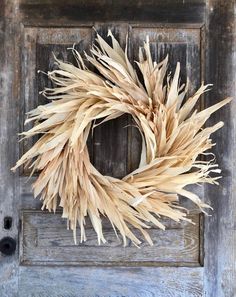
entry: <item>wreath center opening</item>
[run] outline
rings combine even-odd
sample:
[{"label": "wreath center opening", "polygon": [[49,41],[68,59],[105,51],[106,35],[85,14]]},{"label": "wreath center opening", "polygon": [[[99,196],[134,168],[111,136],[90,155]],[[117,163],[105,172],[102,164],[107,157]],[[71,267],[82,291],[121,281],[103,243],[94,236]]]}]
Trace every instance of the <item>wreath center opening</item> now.
[{"label": "wreath center opening", "polygon": [[94,166],[102,175],[106,175],[118,178],[122,178],[134,170],[138,168],[140,160],[142,141],[141,134],[133,121],[131,115],[125,114],[117,118],[103,123],[102,124],[103,119],[96,121],[94,128],[91,128],[87,143],[90,160]]}]

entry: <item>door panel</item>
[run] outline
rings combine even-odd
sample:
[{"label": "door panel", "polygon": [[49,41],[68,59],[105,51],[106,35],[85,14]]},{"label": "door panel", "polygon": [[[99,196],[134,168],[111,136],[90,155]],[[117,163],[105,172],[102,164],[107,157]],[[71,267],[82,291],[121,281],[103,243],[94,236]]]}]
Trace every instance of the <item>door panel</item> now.
[{"label": "door panel", "polygon": [[[38,28],[28,27],[24,28],[23,35],[22,58],[21,70],[22,80],[22,105],[21,124],[22,130],[31,127],[33,123],[28,124],[24,127],[24,122],[26,118],[26,113],[35,108],[40,104],[44,104],[48,102],[48,100],[38,93],[46,87],[51,86],[50,82],[46,75],[42,73],[38,73],[38,69],[44,73],[55,68],[53,53],[57,58],[75,63],[72,52],[68,48],[72,47],[75,42],[77,45],[77,49],[82,53],[83,51],[88,49],[91,43],[92,33],[92,28],[90,27],[72,28]],[[37,139],[35,136],[33,139],[27,139],[20,143],[21,153],[23,153],[27,151]],[[27,174],[30,172],[23,172],[23,174]]]},{"label": "door panel", "polygon": [[182,28],[176,24],[166,28],[150,25],[140,24],[137,26],[132,26],[131,36],[133,48],[134,59],[138,59],[138,49],[143,43],[147,35],[149,36],[153,58],[159,61],[165,58],[168,53],[169,59],[169,69],[173,76],[177,61],[179,61],[181,65],[181,79],[182,83],[185,83],[188,77],[190,81],[190,88],[189,93],[192,93],[199,86],[201,78],[201,73],[200,69],[205,67],[201,59],[202,43],[202,38],[203,30],[202,26],[193,28],[186,26],[186,28]]},{"label": "door panel", "polygon": [[[154,247],[144,241],[140,246],[140,249],[128,242],[128,246],[124,249],[122,239],[118,240],[113,230],[108,221],[104,220],[104,235],[108,243],[97,246],[97,238],[89,220],[86,225],[86,231],[87,241],[76,246],[73,241],[72,233],[67,230],[66,220],[62,221],[60,213],[53,215],[47,212],[35,211],[23,211],[22,218],[22,239],[20,248],[21,256],[21,263],[29,265],[48,265],[66,265],[64,264],[76,265],[80,264],[87,265],[133,265],[146,265],[191,266],[199,266],[199,252],[200,242],[198,233],[200,226],[199,215],[194,215],[190,216],[194,224],[185,223],[181,224],[168,220],[162,220],[166,227],[166,231],[161,230],[154,227],[148,230],[153,239]],[[135,234],[140,237],[139,231]]]},{"label": "door panel", "polygon": [[[218,188],[204,187],[194,187],[194,191],[207,202],[215,207],[211,217],[203,218],[189,201],[181,198],[181,203],[191,209],[189,216],[193,219],[195,225],[184,223],[179,224],[163,218],[167,230],[163,231],[151,226],[149,231],[154,239],[154,247],[142,242],[140,250],[130,243],[124,248],[121,241],[115,237],[109,222],[104,219],[104,232],[108,243],[98,246],[95,233],[87,220],[87,242],[74,246],[72,233],[66,229],[66,221],[62,220],[59,207],[56,214],[41,211],[41,200],[33,198],[31,186],[37,176],[28,179],[29,172],[23,169],[17,175],[9,171],[20,155],[29,148],[36,139],[23,141],[18,145],[17,133],[30,126],[24,127],[25,113],[40,104],[45,104],[47,100],[37,93],[50,83],[45,75],[36,73],[39,69],[45,72],[54,68],[52,51],[60,59],[74,63],[72,53],[66,49],[75,43],[78,51],[88,50],[95,37],[95,29],[105,38],[109,28],[124,47],[127,35],[128,45],[128,53],[131,61],[137,59],[138,48],[149,34],[152,55],[159,61],[168,53],[170,60],[169,68],[173,74],[177,60],[181,62],[181,77],[183,81],[190,78],[190,93],[196,89],[204,79],[207,83],[215,83],[214,91],[205,97],[198,107],[215,103],[218,99],[235,94],[235,73],[234,42],[235,34],[234,1],[175,0],[145,1],[122,0],[118,1],[89,1],[27,0],[0,0],[0,128],[1,152],[0,185],[0,223],[8,216],[13,218],[12,226],[8,229],[0,225],[0,239],[9,235],[17,242],[17,248],[14,254],[8,257],[0,253],[0,297],[7,297],[122,297],[144,297],[148,296],[167,297],[186,297],[199,296],[234,297],[235,271],[234,245],[235,241],[235,201],[233,194],[235,183],[233,178],[235,153],[233,140],[235,136],[235,126],[233,114],[235,103],[216,114],[209,123],[213,124],[220,119],[226,121],[226,127],[215,136],[218,146],[216,154],[223,171],[222,186]],[[91,161],[101,173],[121,178],[136,168],[139,162],[141,146],[140,134],[129,116],[125,115],[120,118],[96,127],[88,140],[88,144]]]},{"label": "door panel", "polygon": [[[104,233],[108,243],[101,246],[97,246],[97,238],[88,218],[86,226],[88,242],[75,246],[73,242],[72,233],[66,230],[66,222],[60,219],[60,214],[57,215],[32,211],[24,211],[24,190],[22,198],[22,227],[20,251],[22,264],[35,265],[50,263],[60,265],[68,264],[75,265],[82,263],[86,265],[123,265],[129,263],[129,265],[144,265],[199,266],[200,262],[202,234],[199,214],[192,215],[195,225],[183,223],[179,224],[162,219],[168,230],[163,231],[153,227],[148,231],[154,240],[154,246],[150,247],[145,241],[139,250],[130,243],[124,250],[121,240],[117,239],[111,225],[108,221],[104,222]],[[127,38],[131,60],[137,60],[138,49],[149,34],[153,57],[158,61],[164,58],[168,52],[170,59],[170,71],[174,72],[177,61],[181,62],[182,70],[181,75],[183,82],[188,77],[194,77],[190,88],[194,89],[199,85],[200,77],[200,66],[201,32],[200,28],[191,29],[167,28],[162,28],[157,25],[150,27],[141,23],[137,26],[126,23],[120,24],[107,24],[95,23],[95,30],[110,42],[107,33],[110,29],[124,48]],[[48,100],[37,94],[45,87],[49,85],[48,78],[44,74],[37,75],[38,68],[44,72],[54,69],[53,53],[60,59],[75,62],[71,52],[66,50],[75,43],[79,44],[78,49],[82,54],[83,50],[88,50],[92,40],[95,40],[95,31],[90,27],[81,27],[70,29],[32,28],[26,27],[24,34],[24,43],[23,52],[24,60],[22,72],[22,80],[25,87],[25,104],[24,113],[40,104],[45,104]],[[90,140],[90,154],[91,160],[97,169],[103,174],[114,176],[120,178],[127,174],[130,168],[134,169],[138,166],[141,141],[138,132],[129,116],[125,115],[117,119],[96,127]],[[29,148],[34,140],[26,140],[24,146],[24,150]],[[195,77],[192,73],[194,68],[197,73]],[[138,237],[142,240],[142,235],[136,232]],[[29,199],[34,200],[31,193]],[[26,118],[22,114],[22,121]],[[81,236],[78,229],[78,238]],[[40,208],[42,203],[37,203]]]}]

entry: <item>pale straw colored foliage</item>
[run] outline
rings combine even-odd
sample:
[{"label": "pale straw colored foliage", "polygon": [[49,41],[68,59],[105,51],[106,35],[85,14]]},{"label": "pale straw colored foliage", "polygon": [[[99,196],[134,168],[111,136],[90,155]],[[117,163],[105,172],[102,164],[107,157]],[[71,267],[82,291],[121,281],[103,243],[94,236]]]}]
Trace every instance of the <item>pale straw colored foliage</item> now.
[{"label": "pale straw colored foliage", "polygon": [[[179,206],[178,201],[179,195],[189,198],[202,210],[209,207],[201,201],[197,195],[185,189],[186,185],[201,183],[217,184],[218,177],[210,177],[210,172],[221,172],[212,161],[201,161],[197,158],[213,146],[210,135],[224,125],[220,122],[206,129],[204,125],[211,114],[229,102],[230,97],[200,112],[194,109],[201,95],[208,90],[209,85],[202,85],[192,97],[186,99],[188,86],[179,85],[180,66],[178,62],[172,79],[167,75],[168,57],[158,64],[152,60],[148,37],[142,51],[140,47],[138,66],[143,79],[143,85],[139,79],[137,73],[127,57],[127,47],[124,52],[111,32],[108,33],[113,42],[111,47],[97,34],[97,42],[99,46],[93,45],[90,55],[86,54],[86,58],[101,74],[95,73],[86,67],[80,54],[73,48],[73,53],[79,65],[75,66],[55,59],[58,69],[47,73],[56,88],[47,88],[42,92],[51,102],[43,106],[39,106],[28,113],[27,123],[31,121],[35,123],[34,127],[22,134],[26,139],[40,133],[41,137],[19,160],[13,170],[24,164],[32,169],[32,173],[36,170],[41,172],[33,186],[35,197],[40,195],[43,202],[43,208],[55,211],[59,203],[63,210],[62,217],[67,219],[70,227],[74,232],[74,239],[76,243],[76,228],[79,223],[81,242],[86,240],[85,220],[88,215],[98,238],[98,243],[105,242],[102,227],[102,217],[107,217],[111,223],[114,231],[118,230],[122,237],[125,246],[128,238],[137,246],[142,242],[134,235],[133,228],[139,229],[147,241],[152,245],[152,241],[146,229],[152,224],[165,230],[160,217],[167,217],[176,221],[187,220],[185,209]],[[118,117],[125,113],[130,114],[133,118],[142,135],[143,143],[139,168],[122,179],[101,175],[90,162],[86,143],[90,129],[96,120],[100,119],[104,122]]]}]

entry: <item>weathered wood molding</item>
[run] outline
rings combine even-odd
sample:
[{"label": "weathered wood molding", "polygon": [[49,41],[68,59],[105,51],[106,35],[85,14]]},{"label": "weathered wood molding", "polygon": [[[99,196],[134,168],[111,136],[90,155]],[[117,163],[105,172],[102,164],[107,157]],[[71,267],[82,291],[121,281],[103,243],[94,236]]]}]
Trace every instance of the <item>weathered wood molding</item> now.
[{"label": "weathered wood molding", "polygon": [[[235,195],[236,181],[235,177],[236,165],[236,145],[235,141],[236,129],[236,120],[235,116],[236,108],[236,33],[236,4],[234,0],[209,0],[207,3],[206,26],[206,59],[207,63],[206,67],[205,80],[214,85],[212,90],[207,97],[207,103],[212,104],[225,97],[230,96],[234,97],[231,104],[221,110],[210,119],[207,125],[212,125],[220,119],[225,122],[225,126],[217,132],[217,145],[214,151],[217,161],[222,169],[222,177],[219,187],[206,186],[205,197],[214,209],[212,216],[205,219],[205,240],[204,283],[205,290],[204,294],[208,297],[233,297],[236,293],[236,233],[235,229],[236,221],[236,199]],[[215,136],[212,141],[216,141]]]}]

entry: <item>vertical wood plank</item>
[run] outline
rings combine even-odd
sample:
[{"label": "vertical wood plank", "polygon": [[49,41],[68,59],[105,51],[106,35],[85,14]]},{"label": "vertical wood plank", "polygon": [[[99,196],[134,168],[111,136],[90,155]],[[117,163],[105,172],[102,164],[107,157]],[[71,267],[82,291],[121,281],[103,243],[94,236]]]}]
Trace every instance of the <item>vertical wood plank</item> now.
[{"label": "vertical wood plank", "polygon": [[[142,137],[137,125],[131,116],[129,116],[128,119],[128,123],[129,127],[128,132],[128,141],[127,145],[128,145],[127,166],[127,173],[131,173],[133,171],[138,168],[140,161],[141,157],[142,143]],[[133,40],[132,31],[132,27],[130,24],[128,32],[128,50],[127,52],[129,60],[132,66],[137,70],[137,66],[135,62],[136,60],[137,62],[137,56],[135,60],[135,54],[134,49],[136,46],[134,38]]]},{"label": "vertical wood plank", "polygon": [[[236,201],[235,193],[236,181],[235,177],[236,159],[235,149],[236,121],[235,117],[236,107],[235,97],[229,106],[225,107],[212,116],[209,125],[212,125],[220,120],[224,121],[225,125],[213,138],[213,142],[217,142],[214,151],[217,160],[222,170],[222,177],[219,187],[208,186],[205,191],[208,201],[214,209],[212,216],[205,219],[205,270],[204,274],[205,286],[205,295],[211,297],[231,297],[235,296],[236,288],[236,257],[235,253],[236,241],[236,233],[235,229],[236,219]],[[236,92],[236,55],[236,17],[235,13],[236,9],[236,4],[234,0],[211,0],[207,2],[207,13],[208,17],[206,58],[207,62],[206,75],[206,81],[214,84],[213,90],[207,95],[208,105],[212,105],[227,96],[235,96]]]},{"label": "vertical wood plank", "polygon": [[[127,163],[128,147],[127,143],[128,131],[128,115],[124,115],[116,119],[109,121],[95,128],[93,132],[93,164],[102,174],[120,178],[127,174]],[[127,31],[127,25],[106,25],[96,24],[96,30],[106,41],[110,43],[112,41],[107,36],[108,30],[110,29],[114,35],[119,41],[124,48]]]},{"label": "vertical wood plank", "polygon": [[[18,19],[15,15],[18,8],[18,1],[8,1],[0,0],[0,6],[3,10],[0,14],[0,154],[1,158],[0,163],[0,240],[8,235],[15,240],[17,244],[16,252],[11,256],[6,256],[0,253],[0,297],[17,296],[18,286],[18,207],[19,201],[18,176],[10,171],[10,169],[16,161],[18,156],[17,135],[18,131],[19,107],[19,88],[20,34],[21,29],[18,22]],[[6,216],[12,217],[12,227],[6,230],[3,223]]]}]

